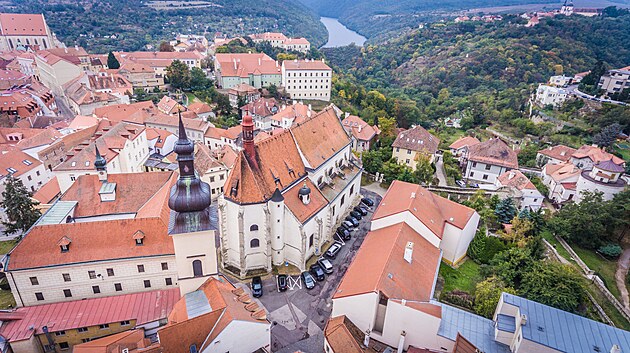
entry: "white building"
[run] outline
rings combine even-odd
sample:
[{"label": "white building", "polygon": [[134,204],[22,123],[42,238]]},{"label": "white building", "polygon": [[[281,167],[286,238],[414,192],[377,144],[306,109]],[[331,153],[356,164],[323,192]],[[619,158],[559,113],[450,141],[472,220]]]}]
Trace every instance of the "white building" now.
[{"label": "white building", "polygon": [[354,205],[359,195],[361,169],[354,165],[351,152],[351,142],[333,108],[329,107],[296,126],[254,143],[252,116],[246,115],[243,120],[243,147],[225,184],[225,193],[219,200],[219,209],[221,220],[221,248],[223,267],[241,276],[253,270],[271,271],[273,266],[289,263],[302,270],[306,269],[306,262],[312,256],[320,255],[324,244],[331,240],[336,225]]},{"label": "white building", "polygon": [[471,147],[480,143],[480,142],[477,138],[470,136],[465,136],[460,138],[452,143],[449,147],[451,154],[455,157],[459,157],[460,159],[464,159],[468,157],[468,152]]},{"label": "white building", "polygon": [[344,128],[352,137],[352,147],[353,151],[360,152],[369,151],[370,147],[375,143],[380,131],[377,125],[372,126],[367,123],[357,116],[346,113],[344,120],[341,122]]},{"label": "white building", "polygon": [[618,93],[624,90],[630,90],[630,66],[615,70],[610,70],[600,78],[598,85],[599,88],[605,90],[608,94],[614,93]]},{"label": "white building", "polygon": [[302,99],[330,101],[331,89],[332,69],[322,60],[307,60],[285,60],[282,64],[282,85],[289,96],[293,99]]},{"label": "white building", "polygon": [[33,193],[52,178],[52,173],[44,167],[43,163],[30,155],[20,150],[14,150],[0,155],[0,199],[2,199],[1,194],[5,189],[5,182],[8,177],[12,177],[21,180],[26,189]]},{"label": "white building", "polygon": [[559,164],[568,162],[571,158],[572,154],[576,152],[576,149],[567,146],[561,145],[554,146],[550,146],[544,149],[537,152],[536,161],[537,166],[543,166],[548,163],[555,164]]},{"label": "white building", "polygon": [[494,184],[499,176],[508,171],[514,169],[518,169],[518,163],[517,154],[504,142],[498,138],[491,138],[491,139],[470,147],[466,161],[466,169],[464,177],[470,180],[478,181],[484,183]]},{"label": "white building", "polygon": [[559,75],[554,75],[556,76],[551,76],[549,80],[549,84],[550,84],[557,87],[566,87],[571,84],[574,78],[569,76]]},{"label": "white building", "polygon": [[501,175],[497,178],[495,184],[498,188],[503,187],[509,188],[513,191],[512,194],[516,199],[519,210],[538,211],[542,206],[544,196],[539,192],[534,184],[522,173],[518,169],[508,171]]},{"label": "white building", "polygon": [[0,13],[0,52],[6,52],[21,49],[23,50],[28,47],[36,49],[47,49],[57,47],[56,39],[50,30],[44,18],[43,14],[28,14],[6,13]]},{"label": "white building", "polygon": [[623,191],[627,185],[627,182],[621,178],[625,171],[624,164],[617,164],[612,160],[602,161],[598,162],[589,169],[582,170],[578,178],[576,188],[576,197],[575,202],[578,203],[582,200],[584,192],[588,191],[592,192],[596,191],[601,192],[604,200],[611,200],[615,194]]},{"label": "white building", "polygon": [[290,38],[286,37],[283,33],[271,32],[265,32],[267,33],[253,34],[249,36],[255,44],[267,42],[273,47],[280,48],[287,51],[294,51],[304,53],[308,53],[310,50],[310,42],[305,38],[300,37],[296,38]]},{"label": "white building", "polygon": [[576,187],[579,176],[581,172],[576,166],[571,163],[567,162],[566,163],[556,164],[549,163],[543,166],[542,173],[542,178],[544,185],[546,185],[549,191],[548,198],[558,205],[568,201],[572,201],[575,197],[576,193]]},{"label": "white building", "polygon": [[565,102],[568,97],[568,92],[563,88],[548,85],[544,84],[540,84],[537,89],[535,95],[535,101],[539,106],[544,107],[550,105],[556,108],[561,106]]}]

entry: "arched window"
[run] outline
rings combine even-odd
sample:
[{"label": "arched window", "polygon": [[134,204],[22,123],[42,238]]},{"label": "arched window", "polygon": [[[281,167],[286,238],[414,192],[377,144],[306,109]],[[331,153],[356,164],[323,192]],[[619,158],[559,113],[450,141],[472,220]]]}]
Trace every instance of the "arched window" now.
[{"label": "arched window", "polygon": [[250,247],[252,248],[256,248],[260,246],[260,244],[259,239],[255,238],[250,241]]},{"label": "arched window", "polygon": [[250,226],[250,231],[258,231],[259,229],[258,225],[256,224],[254,224]]},{"label": "arched window", "polygon": [[199,277],[203,276],[203,273],[202,264],[201,260],[194,260],[192,263],[194,277]]}]

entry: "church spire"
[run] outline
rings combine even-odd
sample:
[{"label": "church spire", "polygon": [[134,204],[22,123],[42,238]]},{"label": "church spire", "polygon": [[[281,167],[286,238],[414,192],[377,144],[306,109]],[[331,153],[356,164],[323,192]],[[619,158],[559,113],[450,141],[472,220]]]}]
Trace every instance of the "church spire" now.
[{"label": "church spire", "polygon": [[245,153],[245,155],[252,165],[252,166],[257,167],[256,152],[254,142],[254,126],[253,119],[248,110],[246,110],[241,123],[242,127],[243,148]]},{"label": "church spire", "polygon": [[180,177],[194,177],[194,146],[193,142],[188,139],[183,122],[181,115],[181,111],[179,111],[179,137],[174,147],[174,151],[177,155],[177,159],[179,166]]},{"label": "church spire", "polygon": [[95,142],[95,148],[96,158],[94,162],[94,165],[97,171],[99,178],[100,181],[107,181],[107,171],[106,166],[107,162],[105,158],[101,155],[97,145]]}]

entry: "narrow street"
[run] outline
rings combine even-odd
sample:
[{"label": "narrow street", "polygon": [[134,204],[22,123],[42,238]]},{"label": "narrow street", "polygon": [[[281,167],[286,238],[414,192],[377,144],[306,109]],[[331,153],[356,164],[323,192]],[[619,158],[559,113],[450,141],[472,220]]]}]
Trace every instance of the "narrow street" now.
[{"label": "narrow street", "polygon": [[443,164],[443,157],[438,155],[435,163],[436,169],[436,175],[439,181],[438,186],[448,186],[447,181],[447,179],[445,175]]}]

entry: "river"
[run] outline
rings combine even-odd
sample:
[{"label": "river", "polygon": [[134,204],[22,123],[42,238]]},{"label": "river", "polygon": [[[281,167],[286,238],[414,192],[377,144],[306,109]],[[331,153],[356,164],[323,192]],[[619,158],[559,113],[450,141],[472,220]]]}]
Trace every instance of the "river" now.
[{"label": "river", "polygon": [[351,30],[342,24],[336,19],[327,17],[321,17],[320,20],[325,26],[329,34],[328,42],[323,46],[324,48],[345,46],[354,43],[357,45],[362,46],[367,39],[356,32]]}]

